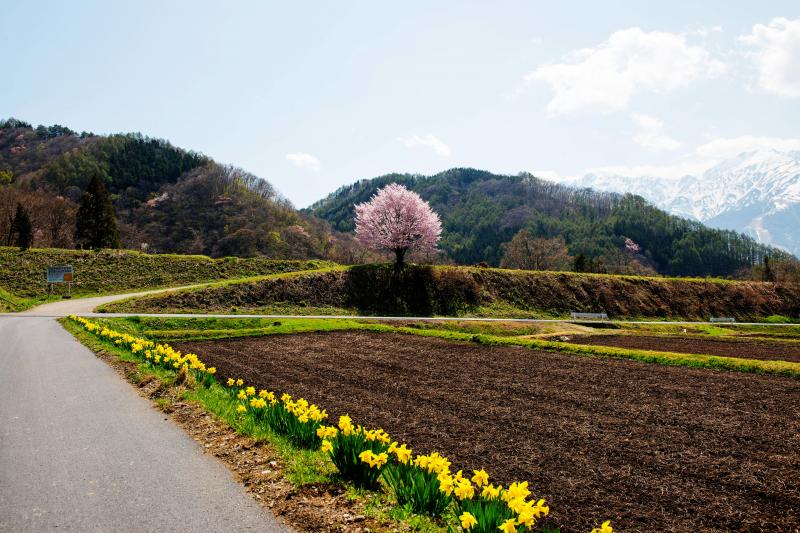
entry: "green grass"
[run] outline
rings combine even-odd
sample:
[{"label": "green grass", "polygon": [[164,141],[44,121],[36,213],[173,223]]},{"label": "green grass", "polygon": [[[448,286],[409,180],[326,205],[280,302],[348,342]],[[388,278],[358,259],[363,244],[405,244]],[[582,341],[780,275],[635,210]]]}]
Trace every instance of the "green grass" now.
[{"label": "green grass", "polygon": [[[488,346],[517,346],[546,351],[600,358],[625,359],[643,362],[697,368],[703,368],[751,373],[800,377],[800,363],[780,361],[745,359],[697,354],[687,354],[556,342],[520,336],[504,336],[493,334],[475,333],[453,330],[435,329],[435,325],[427,329],[390,325],[352,319],[287,319],[276,322],[263,321],[263,319],[246,319],[238,324],[241,319],[180,319],[137,318],[133,319],[105,319],[109,326],[120,331],[129,331],[131,323],[138,324],[137,333],[151,338],[174,341],[185,340],[203,340],[278,334],[293,334],[311,332],[357,330],[384,333],[402,333],[461,342],[472,342]],[[228,327],[222,327],[226,320],[234,322]]]},{"label": "green grass", "polygon": [[218,385],[214,384],[210,388],[198,387],[187,392],[186,399],[197,402],[210,412],[227,423],[239,433],[270,444],[277,452],[285,465],[284,473],[289,481],[296,486],[335,481],[336,470],[322,451],[295,448],[285,437],[278,435],[261,425],[255,423],[251,417],[242,417],[236,413],[237,402],[233,399]]},{"label": "green grass", "polygon": [[27,304],[25,300],[15,296],[4,289],[0,288],[0,312],[6,312],[17,311],[25,309]]},{"label": "green grass", "polygon": [[[85,251],[62,249],[32,249],[22,252],[16,248],[0,247],[0,309],[15,311],[23,310],[37,304],[59,298],[47,296],[46,267],[57,264],[72,264],[75,272],[75,281],[72,285],[72,295],[77,298],[109,294],[114,294],[224,280],[250,278],[279,273],[333,267],[333,263],[325,261],[274,260],[262,258],[231,258],[214,259],[204,256],[197,256],[169,254],[147,254],[126,250]],[[66,292],[65,286],[57,286],[57,293]]]}]

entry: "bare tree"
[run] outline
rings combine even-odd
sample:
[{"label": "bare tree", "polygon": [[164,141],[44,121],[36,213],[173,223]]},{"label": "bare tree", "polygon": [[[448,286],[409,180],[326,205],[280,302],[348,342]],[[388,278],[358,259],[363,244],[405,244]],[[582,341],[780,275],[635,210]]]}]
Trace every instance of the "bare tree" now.
[{"label": "bare tree", "polygon": [[528,270],[553,270],[557,271],[569,269],[572,261],[567,249],[565,241],[562,237],[548,238],[533,237],[527,229],[521,229],[510,242],[504,244],[504,255],[501,261],[501,267]]}]

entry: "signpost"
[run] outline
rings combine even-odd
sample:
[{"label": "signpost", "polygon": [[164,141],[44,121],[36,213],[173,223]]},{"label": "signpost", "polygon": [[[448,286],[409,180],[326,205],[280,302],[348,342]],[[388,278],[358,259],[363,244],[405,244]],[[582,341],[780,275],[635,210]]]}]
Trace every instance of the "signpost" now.
[{"label": "signpost", "polygon": [[72,265],[56,265],[47,267],[47,281],[49,290],[52,294],[53,285],[57,283],[66,283],[68,288],[68,293],[63,297],[67,298],[71,298],[71,284],[73,281],[73,269]]}]

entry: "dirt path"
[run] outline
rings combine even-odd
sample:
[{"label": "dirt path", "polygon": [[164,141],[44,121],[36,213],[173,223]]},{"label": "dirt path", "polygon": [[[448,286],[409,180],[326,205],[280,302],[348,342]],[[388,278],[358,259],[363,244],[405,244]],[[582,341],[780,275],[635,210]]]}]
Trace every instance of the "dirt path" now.
[{"label": "dirt path", "polygon": [[754,340],[728,340],[635,335],[591,335],[589,336],[570,336],[569,343],[589,345],[598,345],[634,349],[665,351],[693,354],[701,354],[749,359],[770,360],[779,360],[793,362],[800,362],[800,343],[760,341]]},{"label": "dirt path", "polygon": [[335,415],[346,413],[370,426],[380,426],[419,451],[439,450],[465,468],[486,467],[499,481],[530,480],[537,494],[550,500],[553,520],[566,527],[561,531],[588,531],[598,519],[611,518],[618,531],[794,531],[800,523],[800,380],[555,354],[519,348],[494,348],[405,335],[340,332],[291,335],[179,344],[179,349],[194,351],[219,368],[222,376],[236,376],[266,388],[289,392],[327,407]]}]

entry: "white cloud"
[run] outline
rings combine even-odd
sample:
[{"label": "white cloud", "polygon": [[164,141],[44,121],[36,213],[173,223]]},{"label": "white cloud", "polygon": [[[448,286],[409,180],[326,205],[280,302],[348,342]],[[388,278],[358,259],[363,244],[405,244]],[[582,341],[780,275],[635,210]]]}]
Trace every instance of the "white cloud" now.
[{"label": "white cloud", "polygon": [[633,141],[643,147],[653,151],[669,151],[677,149],[681,146],[680,142],[662,133],[663,124],[658,118],[647,115],[634,113],[630,116],[639,125],[639,132],[634,136]]},{"label": "white cloud", "polygon": [[723,32],[722,26],[718,25],[712,26],[702,26],[696,29],[693,33],[701,37],[706,37],[714,33],[719,33]]},{"label": "white cloud", "polygon": [[800,138],[789,138],[759,137],[748,135],[731,138],[718,138],[697,147],[696,152],[700,157],[717,158],[721,159],[734,157],[744,152],[749,152],[759,150],[766,150],[789,151],[800,150]]},{"label": "white cloud", "polygon": [[632,166],[620,165],[587,168],[584,172],[586,174],[609,175],[617,175],[631,177],[660,177],[670,179],[677,179],[689,175],[699,176],[706,170],[716,164],[717,160],[708,160],[704,161],[690,161],[668,165],[636,165]]},{"label": "white cloud", "polygon": [[433,149],[437,155],[444,157],[449,157],[452,152],[450,147],[437,137],[429,132],[428,134],[420,136],[418,134],[408,138],[398,138],[399,141],[407,148],[411,149],[419,147],[425,147]]},{"label": "white cloud", "polygon": [[800,19],[792,20],[784,18],[773,18],[768,25],[756,24],[750,35],[740,36],[740,41],[753,48],[752,56],[759,71],[759,84],[763,90],[779,95],[793,97],[800,97]]},{"label": "white cloud", "polygon": [[593,48],[580,49],[572,53],[567,62],[541,65],[523,78],[528,82],[544,82],[551,86],[555,94],[546,107],[549,116],[571,113],[583,109],[592,109],[606,112],[623,109],[635,94],[641,91],[668,91],[683,87],[697,79],[714,77],[725,71],[725,65],[713,57],[705,48],[688,44],[684,35],[665,32],[646,32],[637,27],[616,31],[604,42]]},{"label": "white cloud", "polygon": [[321,168],[321,164],[318,158],[311,154],[302,152],[292,153],[286,154],[286,159],[298,167],[310,169],[315,172],[319,172]]},{"label": "white cloud", "polygon": [[534,176],[545,180],[558,182],[563,179],[558,172],[550,170],[533,170],[529,172]]}]

